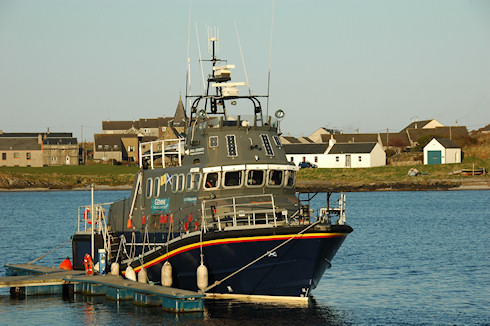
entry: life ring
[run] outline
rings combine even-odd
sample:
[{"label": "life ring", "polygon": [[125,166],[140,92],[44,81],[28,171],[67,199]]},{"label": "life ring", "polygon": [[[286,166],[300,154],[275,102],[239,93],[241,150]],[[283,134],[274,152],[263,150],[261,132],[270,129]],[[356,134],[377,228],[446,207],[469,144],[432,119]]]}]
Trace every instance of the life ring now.
[{"label": "life ring", "polygon": [[86,275],[93,275],[93,262],[91,256],[87,253],[84,258],[84,264]]}]

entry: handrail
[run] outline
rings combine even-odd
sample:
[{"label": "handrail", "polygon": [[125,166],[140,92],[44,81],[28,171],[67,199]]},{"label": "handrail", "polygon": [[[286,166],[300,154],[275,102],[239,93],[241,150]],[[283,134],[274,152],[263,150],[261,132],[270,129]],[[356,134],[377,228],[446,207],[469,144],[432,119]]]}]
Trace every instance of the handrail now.
[{"label": "handrail", "polygon": [[[176,139],[166,139],[139,143],[139,164],[140,168],[143,168],[143,161],[145,158],[149,158],[150,165],[151,169],[155,169],[154,162],[158,157],[161,157],[162,161],[161,167],[164,168],[166,167],[165,162],[165,155],[173,154],[178,156],[178,162],[180,167],[182,164],[182,158],[184,154],[183,145],[185,139],[180,138]],[[150,153],[143,153],[143,149],[146,145],[150,145]],[[177,146],[176,150],[165,150],[169,146]],[[158,145],[160,145],[160,150],[155,151],[154,146],[156,145],[158,150]]]},{"label": "handrail", "polygon": [[[207,200],[203,200],[201,210],[203,223],[210,221],[209,226],[216,224],[218,229],[221,230],[229,223],[234,227],[240,224],[250,225],[265,224],[260,222],[277,226],[277,220],[276,211],[273,194],[262,194],[256,195],[235,196],[223,198]],[[270,214],[273,218],[273,223],[269,223]],[[205,231],[207,229],[206,225],[203,225]],[[263,217],[258,219],[257,214]],[[259,200],[253,201],[254,197]]]}]

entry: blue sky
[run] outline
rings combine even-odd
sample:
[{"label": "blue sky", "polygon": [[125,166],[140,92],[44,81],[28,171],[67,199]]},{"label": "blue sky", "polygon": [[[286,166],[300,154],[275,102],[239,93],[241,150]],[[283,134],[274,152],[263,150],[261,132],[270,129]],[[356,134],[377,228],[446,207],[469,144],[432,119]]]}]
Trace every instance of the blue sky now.
[{"label": "blue sky", "polygon": [[[274,16],[271,63],[270,114],[279,108],[287,112],[281,128],[284,133],[295,136],[308,135],[321,126],[340,129],[346,132],[370,132],[399,131],[413,120],[434,118],[447,125],[466,125],[470,131],[490,123],[490,0],[396,0],[289,1],[285,0],[267,1],[140,1],[0,0],[0,130],[6,132],[29,131],[72,131],[79,139],[82,125],[85,139],[92,142],[94,133],[101,132],[101,120],[126,120],[173,115],[180,94],[184,95],[188,39],[193,94],[202,89],[196,31],[197,26],[203,59],[208,57],[205,26],[218,26],[220,31],[220,57],[237,66],[232,76],[235,81],[245,81],[245,76],[235,30],[236,22],[252,92],[259,95],[267,93],[271,23]],[[189,6],[191,14],[190,34],[188,38]],[[249,92],[245,87],[240,94]]]}]

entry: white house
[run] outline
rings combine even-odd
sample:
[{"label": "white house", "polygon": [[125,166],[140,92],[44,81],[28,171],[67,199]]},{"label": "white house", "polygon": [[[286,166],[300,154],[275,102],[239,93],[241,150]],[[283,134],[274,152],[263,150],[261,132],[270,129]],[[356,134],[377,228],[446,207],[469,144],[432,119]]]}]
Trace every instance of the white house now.
[{"label": "white house", "polygon": [[446,138],[433,138],[424,148],[424,165],[444,164],[457,163],[461,163],[461,148],[457,145],[451,140]]},{"label": "white house", "polygon": [[365,143],[335,143],[329,150],[326,156],[326,165],[330,168],[361,168],[381,166],[386,165],[386,154],[379,142],[367,142]]},{"label": "white house", "polygon": [[299,143],[293,144],[283,144],[288,160],[292,162],[298,166],[302,162],[308,162],[318,166],[319,167],[325,167],[326,157],[326,153],[329,147],[328,143],[311,143],[307,144]]},{"label": "white house", "polygon": [[386,154],[378,142],[362,143],[335,143],[335,140],[331,140],[329,143],[311,144],[283,144],[288,159],[297,165],[301,162],[305,161],[316,165],[320,168],[343,168],[350,167],[355,168],[381,166],[386,164]]}]

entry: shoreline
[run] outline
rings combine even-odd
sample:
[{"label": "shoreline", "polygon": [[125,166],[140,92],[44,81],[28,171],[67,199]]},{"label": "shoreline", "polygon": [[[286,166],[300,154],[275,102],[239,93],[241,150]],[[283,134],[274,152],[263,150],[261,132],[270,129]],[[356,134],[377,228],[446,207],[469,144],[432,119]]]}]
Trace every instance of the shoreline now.
[{"label": "shoreline", "polygon": [[[331,192],[335,193],[342,192],[363,192],[386,191],[448,191],[481,190],[490,190],[490,182],[480,181],[459,181],[435,180],[431,182],[404,182],[382,181],[366,183],[358,182],[314,181],[306,180],[297,182],[297,189],[301,192]],[[90,191],[90,184],[82,187],[62,187],[56,188],[38,187],[16,188],[0,188],[0,192],[34,192],[57,191]],[[107,191],[128,190],[132,190],[132,185],[119,185],[115,186],[105,185],[95,185],[95,191]]]}]

